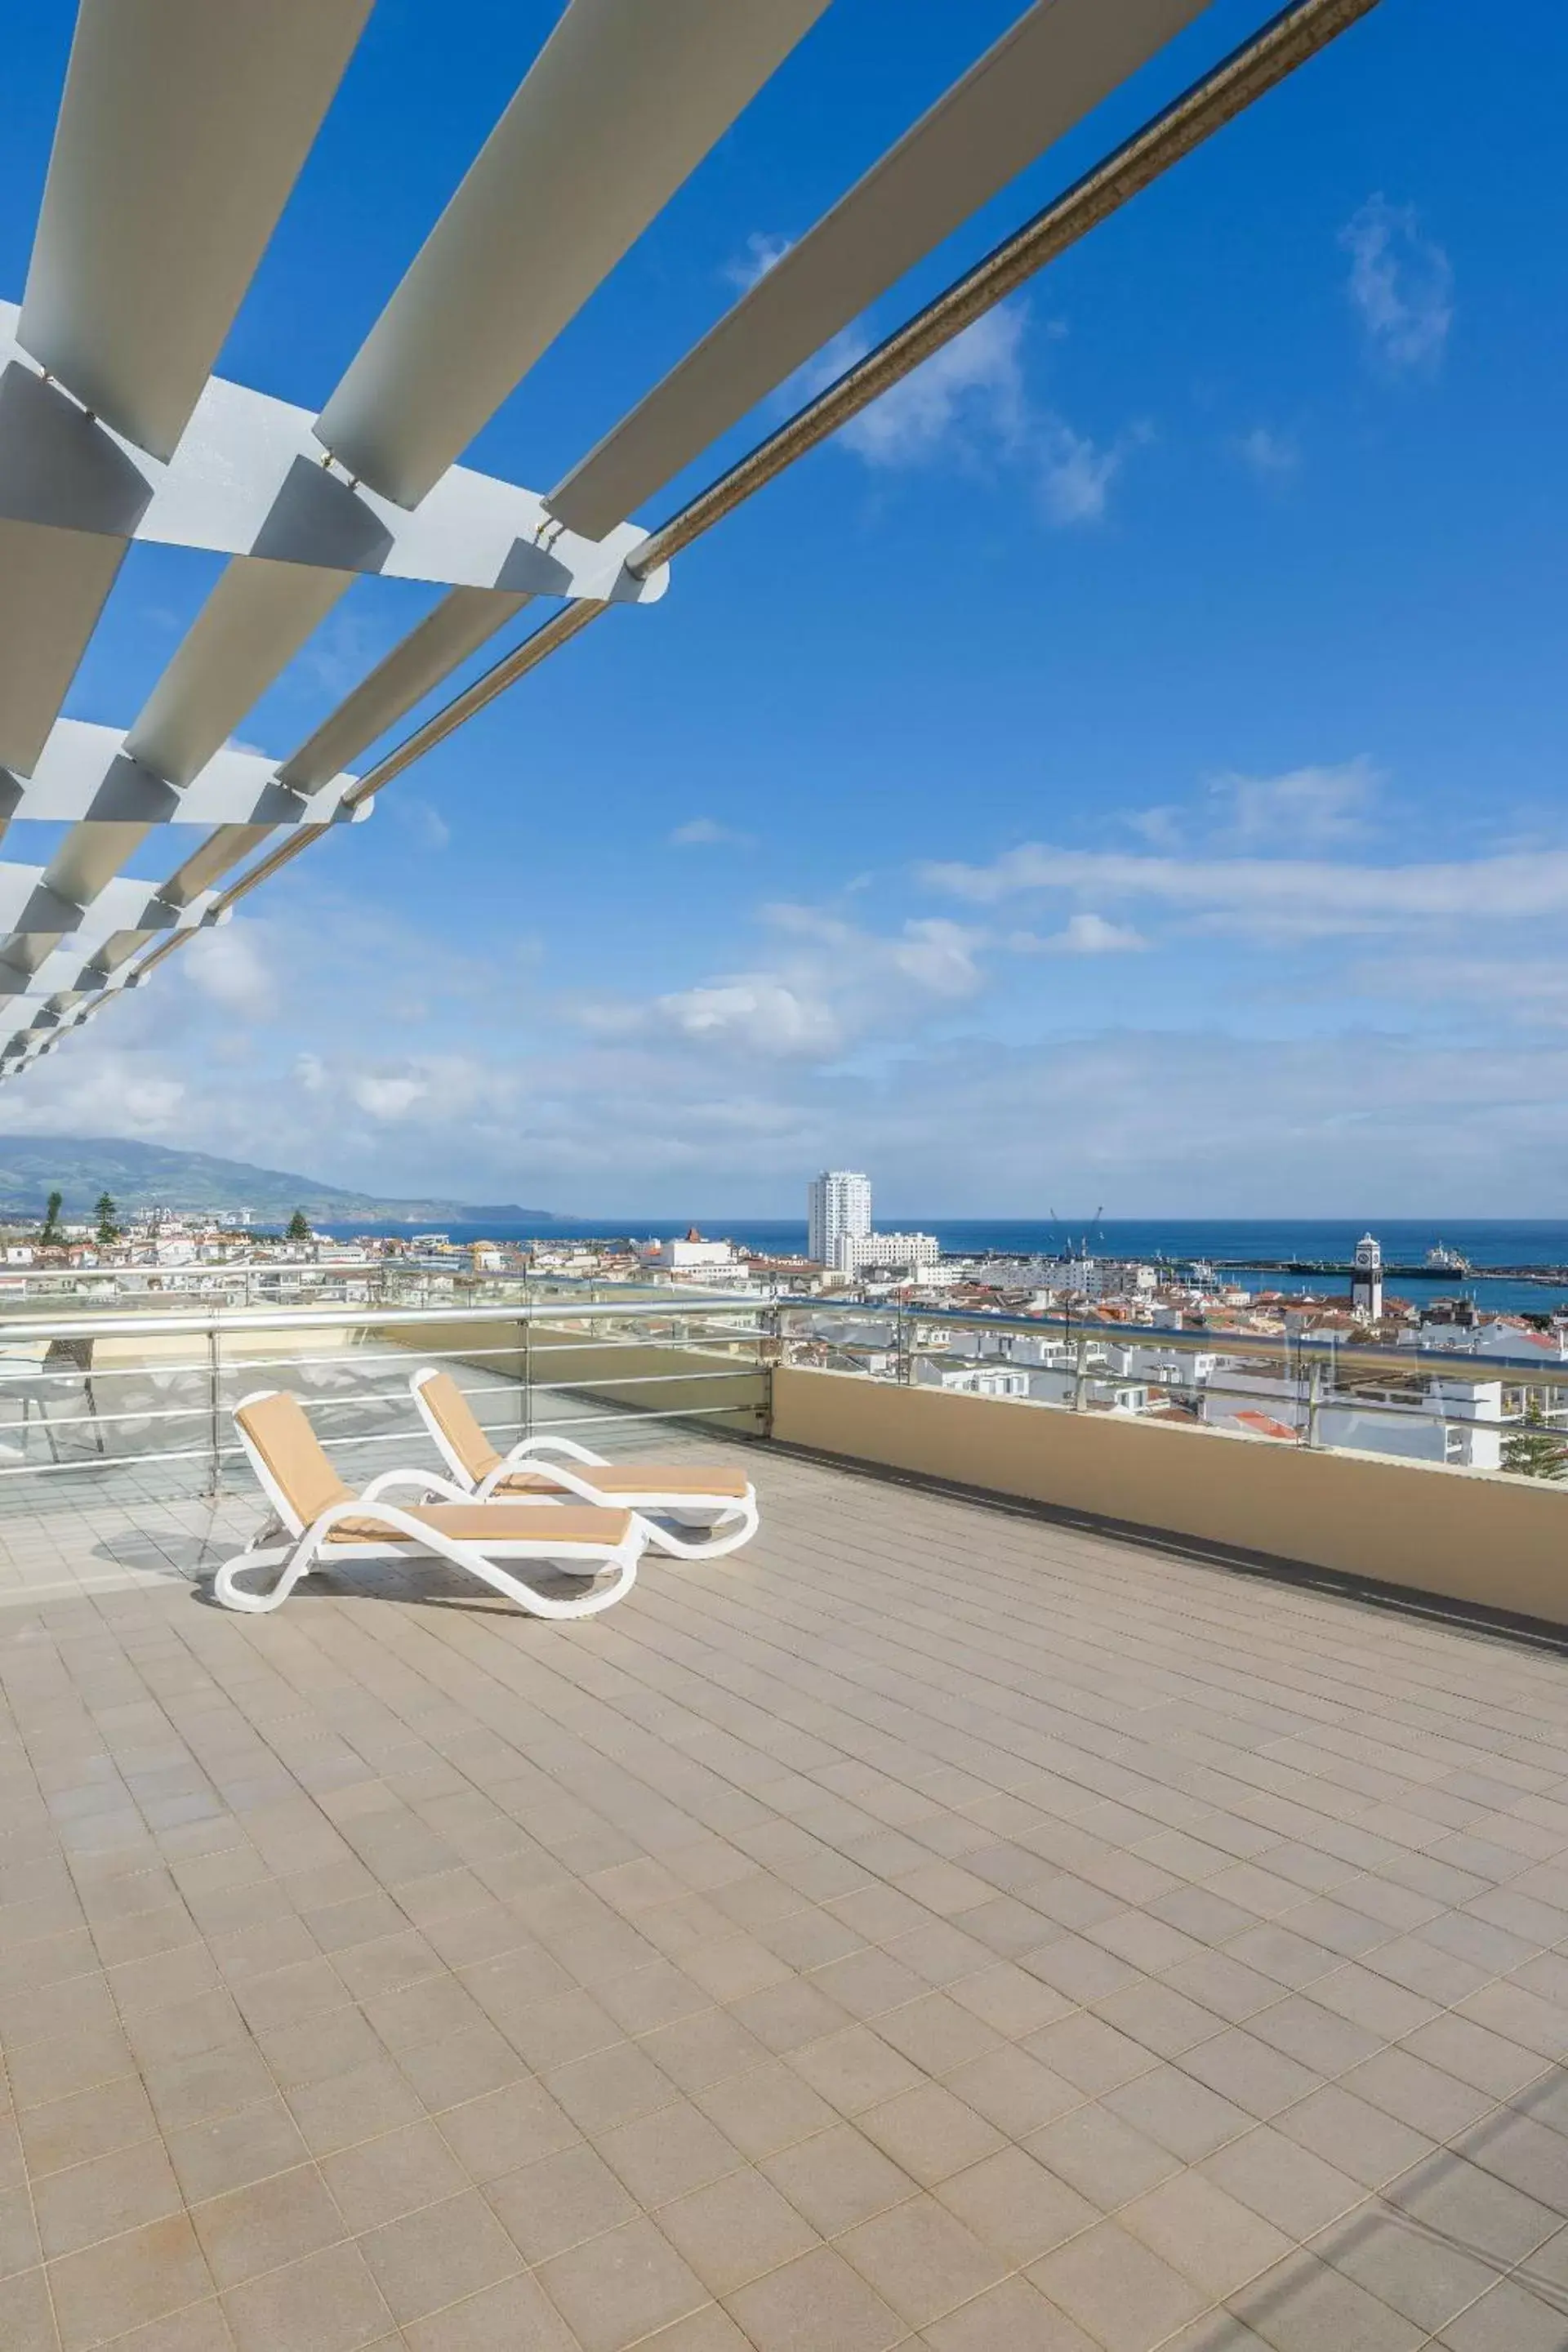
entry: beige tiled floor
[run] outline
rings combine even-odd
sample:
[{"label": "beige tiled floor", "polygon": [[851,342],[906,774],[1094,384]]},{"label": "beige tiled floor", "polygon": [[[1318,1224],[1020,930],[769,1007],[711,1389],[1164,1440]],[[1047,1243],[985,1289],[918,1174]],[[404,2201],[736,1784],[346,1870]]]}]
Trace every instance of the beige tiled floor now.
[{"label": "beige tiled floor", "polygon": [[158,1501],[153,1483],[58,1486],[0,1527],[0,2341],[8,2352],[346,2352],[406,2344],[416,2352],[1085,2352],[1562,2351],[1568,2326],[1568,1660],[953,1500],[754,1453],[765,1530],[748,1555],[703,1568],[649,1564],[625,1605],[582,1625],[532,1622],[432,1570],[380,1591],[363,1569],[309,1584],[267,1621],[216,1612],[195,1581],[254,1507]]}]

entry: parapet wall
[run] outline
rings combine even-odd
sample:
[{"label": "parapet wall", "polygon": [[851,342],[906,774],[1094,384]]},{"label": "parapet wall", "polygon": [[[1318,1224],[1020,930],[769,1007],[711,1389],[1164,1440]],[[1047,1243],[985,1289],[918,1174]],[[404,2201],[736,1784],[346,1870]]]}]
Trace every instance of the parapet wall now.
[{"label": "parapet wall", "polygon": [[1448,1598],[1568,1625],[1568,1489],[1540,1481],[1347,1452],[1310,1451],[1211,1431],[870,1381],[852,1375],[782,1367],[774,1372],[773,1435],[780,1442]]}]

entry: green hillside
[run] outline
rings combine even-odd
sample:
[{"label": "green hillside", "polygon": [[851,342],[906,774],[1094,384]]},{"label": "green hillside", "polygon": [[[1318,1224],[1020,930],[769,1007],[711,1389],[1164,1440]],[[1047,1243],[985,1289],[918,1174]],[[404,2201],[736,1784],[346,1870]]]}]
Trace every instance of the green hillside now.
[{"label": "green hillside", "polygon": [[50,1191],[61,1191],[67,1218],[84,1216],[106,1190],[122,1210],[159,1206],[226,1215],[247,1207],[259,1222],[285,1219],[297,1206],[321,1220],[339,1223],[346,1219],[475,1222],[553,1221],[550,1213],[508,1203],[467,1203],[442,1198],[402,1199],[348,1191],[310,1178],[214,1156],[121,1139],[33,1136],[0,1139],[0,1214],[40,1216]]}]

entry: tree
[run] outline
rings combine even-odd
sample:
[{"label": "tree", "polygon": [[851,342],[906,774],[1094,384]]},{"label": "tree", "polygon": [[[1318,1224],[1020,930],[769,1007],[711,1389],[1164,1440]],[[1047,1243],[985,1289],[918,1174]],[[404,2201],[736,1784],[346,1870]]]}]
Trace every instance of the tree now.
[{"label": "tree", "polygon": [[63,1238],[59,1222],[60,1211],[63,1204],[63,1193],[58,1190],[54,1190],[47,1196],[46,1215],[39,1237],[42,1244],[47,1246],[58,1245]]},{"label": "tree", "polygon": [[296,1208],[289,1220],[286,1231],[286,1237],[292,1242],[309,1242],[312,1236],[310,1224],[305,1212],[300,1208]]},{"label": "tree", "polygon": [[97,1201],[95,1213],[97,1220],[96,1237],[100,1246],[109,1246],[122,1238],[123,1230],[116,1221],[116,1205],[106,1191]]},{"label": "tree", "polygon": [[1523,1427],[1504,1441],[1501,1467],[1511,1474],[1557,1481],[1568,1475],[1568,1434],[1550,1428],[1545,1423],[1540,1404],[1532,1402],[1527,1411]]}]

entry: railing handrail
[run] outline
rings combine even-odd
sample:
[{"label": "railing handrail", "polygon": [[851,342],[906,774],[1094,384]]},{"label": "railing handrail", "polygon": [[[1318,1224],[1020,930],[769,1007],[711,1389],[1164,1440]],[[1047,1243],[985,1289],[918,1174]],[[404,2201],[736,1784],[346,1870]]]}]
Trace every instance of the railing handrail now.
[{"label": "railing handrail", "polygon": [[[1037,1336],[1054,1331],[1074,1344],[1082,1341],[1288,1360],[1293,1369],[1317,1363],[1346,1371],[1394,1370],[1407,1377],[1418,1369],[1506,1379],[1527,1373],[1542,1381],[1568,1382],[1568,1360],[1540,1360],[1524,1356],[1479,1355],[1446,1348],[1374,1347],[1352,1343],[1333,1334],[1258,1333],[1104,1323],[1095,1318],[1048,1312],[1036,1315],[942,1307],[857,1305],[817,1298],[784,1297],[774,1302],[779,1310],[867,1320],[884,1319],[895,1328],[888,1344],[895,1344],[900,1317],[926,1323]],[[854,1343],[836,1340],[847,1350]]]},{"label": "railing handrail", "polygon": [[[150,1312],[143,1307],[114,1314],[79,1312],[11,1316],[0,1307],[0,1357],[9,1342],[31,1339],[135,1338],[151,1334],[222,1339],[223,1333],[325,1330],[348,1324],[400,1329],[462,1323],[496,1324],[634,1320],[649,1318],[764,1318],[792,1314],[889,1324],[891,1346],[910,1322],[1031,1337],[1059,1335],[1065,1342],[1284,1360],[1298,1372],[1314,1363],[1341,1372],[1497,1379],[1552,1385],[1568,1384],[1568,1361],[1410,1345],[1381,1347],[1352,1342],[1334,1334],[1259,1333],[1104,1322],[1056,1311],[1036,1315],[963,1308],[863,1305],[816,1297],[785,1297],[771,1300],[731,1291],[690,1294],[662,1289],[628,1299],[583,1298],[574,1295],[514,1298],[489,1306],[463,1297],[416,1307],[358,1299],[295,1305],[216,1305]],[[851,1354],[855,1344],[835,1337],[832,1342]]]},{"label": "railing handrail", "polygon": [[735,1314],[754,1310],[759,1302],[730,1296],[644,1298],[624,1302],[594,1302],[566,1298],[520,1300],[496,1306],[479,1306],[458,1298],[432,1307],[405,1307],[381,1305],[374,1301],[341,1301],[298,1307],[214,1307],[169,1313],[12,1318],[0,1313],[0,1356],[9,1339],[64,1337],[83,1338],[135,1337],[153,1331],[195,1336],[222,1331],[329,1328],[350,1323],[401,1328],[463,1322],[509,1323],[586,1318],[630,1319],[634,1317]]}]

